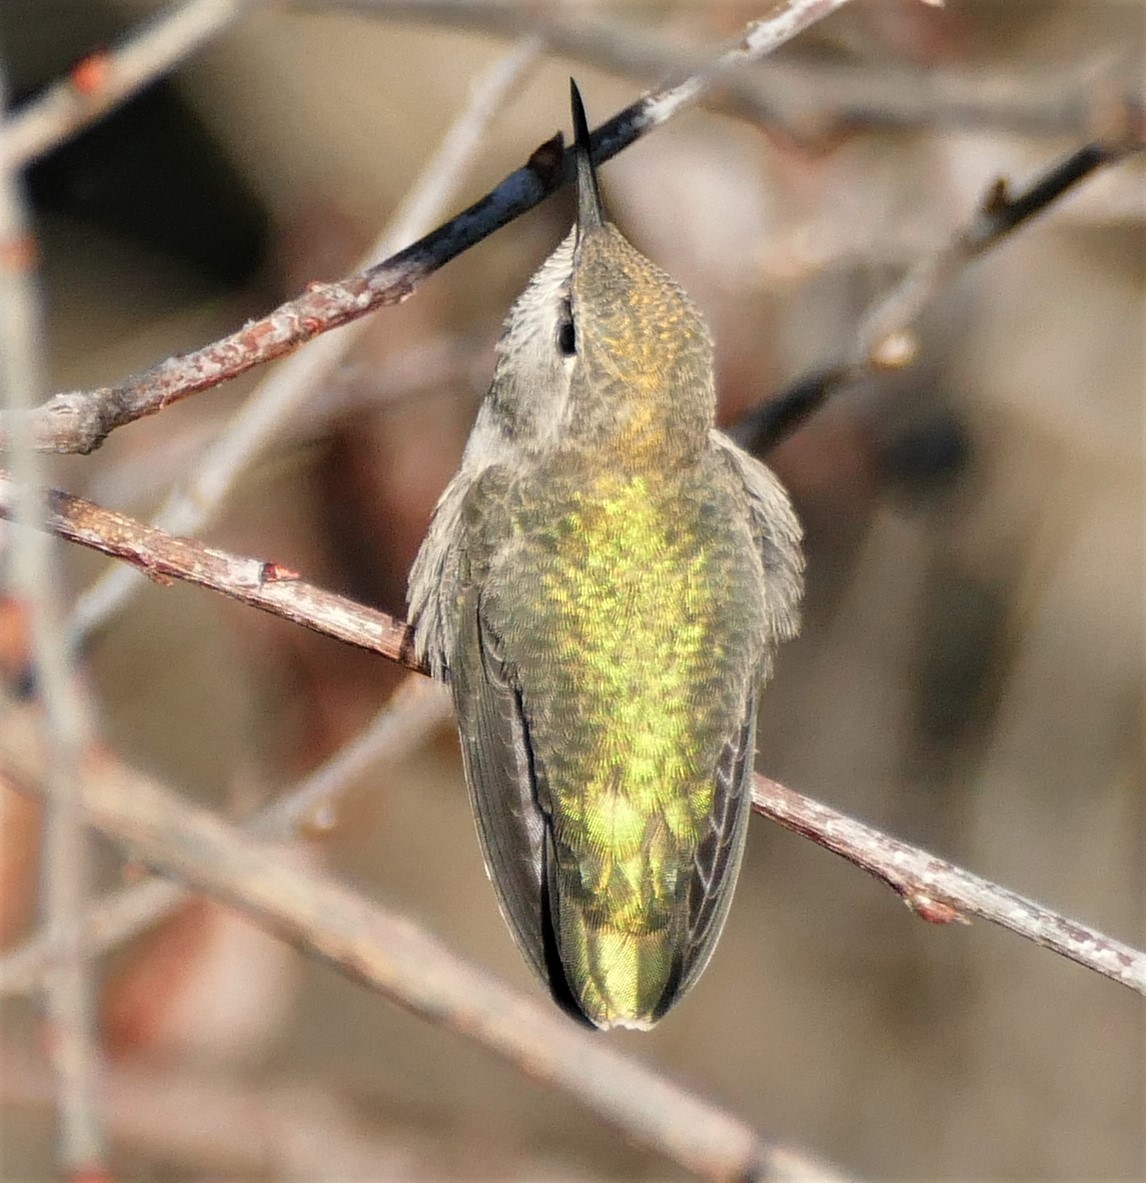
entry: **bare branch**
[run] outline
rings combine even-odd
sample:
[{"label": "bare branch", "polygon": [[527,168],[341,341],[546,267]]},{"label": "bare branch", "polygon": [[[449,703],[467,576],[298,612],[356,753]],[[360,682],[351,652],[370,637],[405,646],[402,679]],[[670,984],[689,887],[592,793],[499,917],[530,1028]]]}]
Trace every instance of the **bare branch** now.
[{"label": "bare branch", "polygon": [[[243,827],[244,831],[263,840],[284,841],[295,837],[308,824],[321,829],[339,797],[355,779],[384,757],[394,763],[422,745],[429,734],[452,716],[448,696],[420,678],[412,677],[359,735],[308,776],[258,812]],[[89,954],[103,953],[160,921],[188,897],[185,890],[168,880],[152,878],[109,893],[93,904],[86,918],[84,945]],[[0,958],[0,996],[30,991],[59,959],[62,952],[49,933],[40,933]]]},{"label": "bare branch", "polygon": [[[323,386],[350,348],[371,325],[361,319],[339,334],[326,336],[276,370],[256,388],[222,428],[211,446],[204,451],[189,482],[171,492],[154,520],[157,526],[178,534],[197,534],[210,521],[243,471],[288,424],[292,415]],[[477,152],[489,123],[538,56],[538,42],[525,38],[484,73],[473,86],[470,99],[399,208],[390,224],[368,251],[360,266],[366,269],[421,234],[441,216]],[[116,566],[107,571],[78,599],[71,623],[71,643],[76,645],[119,610],[142,585],[129,569]]]},{"label": "bare branch", "polygon": [[[370,413],[418,398],[451,400],[479,397],[487,387],[493,362],[492,342],[485,336],[463,337],[442,333],[431,335],[380,359],[344,360],[314,394],[303,402],[286,422],[277,426],[276,446],[298,445],[328,436],[331,422],[358,412]],[[171,492],[172,472],[190,472],[219,436],[218,424],[207,422],[188,426],[146,453],[118,458],[115,463],[91,474],[88,492],[95,500],[125,506],[150,502]]]},{"label": "bare branch", "polygon": [[250,7],[250,0],[188,0],[148,22],[114,49],[95,52],[77,64],[68,74],[0,122],[0,166],[18,170],[90,125],[153,81],[171,71],[181,61],[224,30]]},{"label": "bare branch", "polygon": [[[117,386],[58,394],[31,414],[30,432],[40,450],[87,453],[97,448],[111,431],[198,392],[220,385],[256,366],[285,355],[317,335],[352,322],[378,307],[403,301],[424,278],[507,223],[534,207],[573,176],[560,134],[537,149],[526,164],[462,213],[390,259],[336,282],[311,284],[304,294],[224,338],[189,353],[166,360]],[[601,164],[697,100],[707,87],[721,83],[729,68],[765,56],[849,0],[787,0],[777,13],[753,23],[718,57],[710,70],[648,94],[602,125],[592,137],[594,160]]]},{"label": "bare branch", "polygon": [[[324,960],[420,1016],[470,1038],[518,1067],[532,1078],[564,1091],[618,1130],[703,1177],[714,1180],[791,1179],[793,1165],[808,1160],[762,1140],[751,1128],[602,1042],[551,1007],[534,1002],[449,951],[409,919],[364,899],[332,880],[289,864],[274,848],[254,840],[117,763],[92,758],[85,767],[83,798],[90,823],[147,863],[236,906],[307,953]],[[0,766],[23,787],[39,788],[43,763],[28,714],[10,710],[0,731]],[[840,1179],[825,1166],[803,1178]]]},{"label": "bare branch", "polygon": [[879,831],[829,807],[805,797],[759,774],[754,780],[754,810],[843,857],[890,886],[919,917],[933,923],[968,923],[964,912],[977,915],[1146,995],[1146,954],[1083,924],[1065,917],[1029,899]]},{"label": "bare branch", "polygon": [[[14,498],[13,518],[21,527],[12,539],[6,581],[9,593],[28,606],[33,666],[43,709],[46,755],[46,781],[51,789],[41,850],[41,909],[47,929],[63,952],[57,968],[47,977],[45,995],[51,1059],[56,1077],[61,1165],[71,1174],[100,1169],[104,1156],[103,1137],[94,1097],[98,1064],[91,984],[81,940],[89,886],[88,840],[79,795],[79,764],[92,739],[90,715],[73,673],[63,627],[54,546],[43,530],[43,509],[35,491],[46,482],[46,461],[35,452],[26,433],[16,429],[10,460],[23,485]],[[35,271],[36,249],[26,218],[15,170],[0,165],[0,394],[7,409],[21,421],[42,390],[40,313]],[[5,102],[6,78],[0,65],[0,110]]]},{"label": "bare branch", "polygon": [[[52,491],[49,496],[48,528],[61,537],[126,562],[162,585],[177,579],[210,588],[240,602],[364,649],[371,650],[413,669],[419,669],[413,658],[412,632],[404,622],[300,580],[297,573],[277,563],[236,556],[189,539],[176,536],[67,493]],[[12,516],[16,498],[13,482],[0,472],[0,516]]]},{"label": "bare branch", "polygon": [[860,330],[852,365],[895,369],[902,359],[909,360],[899,339],[909,332],[938,289],[951,282],[965,267],[1028,221],[1037,216],[1087,178],[1106,166],[1119,162],[1146,146],[1146,124],[1126,129],[1117,140],[1090,142],[1049,168],[1024,189],[1013,194],[1007,181],[1001,177],[987,192],[973,218],[943,249],[916,264],[885,299],[866,315]]},{"label": "bare branch", "polygon": [[[773,60],[765,71],[730,73],[700,100],[706,108],[769,127],[804,150],[821,151],[852,131],[874,129],[983,127],[1038,134],[1067,134],[1082,138],[1092,135],[1113,101],[1137,102],[1142,96],[1137,60],[1131,57],[1126,61],[1084,71],[1072,78],[983,69],[963,70],[929,64],[926,68],[882,59],[877,67],[833,59]],[[526,32],[541,39],[551,51],[611,73],[654,85],[669,76],[679,77],[702,70],[709,59],[706,49],[666,37],[648,23],[622,22],[592,9],[541,5],[522,0],[283,0],[283,6],[320,11],[350,10],[386,19],[518,36]]]},{"label": "bare branch", "polygon": [[941,289],[955,281],[971,263],[1101,169],[1120,162],[1146,147],[1146,124],[1141,110],[1126,109],[1127,124],[1108,140],[1090,142],[1048,168],[1023,190],[1013,194],[1004,178],[993,183],[973,216],[946,245],[918,262],[886,295],[880,298],[864,316],[849,356],[836,366],[796,381],[737,424],[736,435],[761,453],[796,431],[811,414],[852,384],[884,371],[904,369],[916,360],[919,350],[913,331],[916,322]]},{"label": "bare branch", "polygon": [[[924,920],[943,922],[958,920],[960,910],[991,920],[1146,995],[1146,954],[947,863],[926,852],[885,835],[793,791],[758,778],[757,810],[845,857],[893,887]],[[130,562],[162,579],[185,579],[361,648],[376,652],[416,670],[410,627],[385,614],[307,584],[274,563],[232,556],[189,539],[180,539],[67,494],[53,493],[48,528],[70,540]],[[0,516],[12,515],[13,483],[0,473]]]}]

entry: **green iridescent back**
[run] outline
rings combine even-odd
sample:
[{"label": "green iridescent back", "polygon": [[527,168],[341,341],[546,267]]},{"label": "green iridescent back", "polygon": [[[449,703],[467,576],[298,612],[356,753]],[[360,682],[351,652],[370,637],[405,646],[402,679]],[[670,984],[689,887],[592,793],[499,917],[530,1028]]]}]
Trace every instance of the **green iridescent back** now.
[{"label": "green iridescent back", "polygon": [[[548,467],[536,478],[546,485],[544,514],[531,508],[529,482],[521,482],[504,517],[512,557],[492,564],[482,611],[501,654],[512,654],[540,809],[549,821],[548,890],[556,948],[566,979],[581,1008],[599,1025],[623,1017],[633,1024],[652,1022],[709,951],[706,903],[735,878],[742,841],[755,688],[765,626],[762,597],[743,590],[763,587],[763,572],[726,466],[707,454],[696,471],[588,474],[575,458]],[[735,801],[724,803],[724,825],[705,847],[721,772]]]},{"label": "green iridescent back", "polygon": [[568,1012],[597,1027],[650,1027],[691,987],[711,954],[727,911],[742,855],[749,809],[757,700],[777,643],[795,632],[801,583],[800,530],[784,492],[769,471],[713,429],[715,402],[712,343],[702,317],[683,291],[605,222],[588,157],[588,132],[575,94],[579,215],[576,230],[545,262],[512,310],[498,348],[498,366],[457,477],[443,496],[411,576],[411,613],[419,653],[453,690],[466,773],[487,866],[512,933],[533,968]]}]

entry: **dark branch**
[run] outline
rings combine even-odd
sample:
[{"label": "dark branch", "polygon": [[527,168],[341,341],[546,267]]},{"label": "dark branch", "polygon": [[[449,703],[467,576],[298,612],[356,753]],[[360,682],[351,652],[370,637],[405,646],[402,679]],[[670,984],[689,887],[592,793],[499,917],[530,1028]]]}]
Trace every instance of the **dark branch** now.
[{"label": "dark branch", "polygon": [[[99,447],[110,432],[191,395],[221,384],[257,366],[291,352],[311,338],[360,318],[378,307],[401,302],[429,275],[506,224],[530,210],[572,178],[574,165],[559,133],[536,149],[528,161],[487,195],[408,248],[370,268],[337,282],[312,284],[302,295],[224,338],[184,355],[173,357],[120,384],[91,391],[60,393],[32,412],[26,430],[39,450],[88,453]],[[848,1],[844,0],[788,0],[777,12],[752,24],[715,59],[706,71],[651,92],[601,125],[591,138],[594,162],[602,164],[697,100],[733,66],[762,57]],[[0,431],[0,445],[9,433]]]},{"label": "dark branch", "polygon": [[954,281],[966,266],[1047,209],[1077,185],[1105,167],[1118,163],[1146,147],[1146,128],[1136,107],[1127,111],[1127,125],[1115,139],[1088,143],[1052,166],[1021,191],[1013,195],[1003,178],[992,184],[972,218],[946,245],[914,266],[885,296],[881,297],[863,317],[851,354],[834,367],[799,379],[740,420],[732,430],[739,442],[754,452],[763,453],[798,430],[812,413],[857,383],[885,371],[902,369],[914,362],[919,350],[910,334],[918,318],[940,289]]}]

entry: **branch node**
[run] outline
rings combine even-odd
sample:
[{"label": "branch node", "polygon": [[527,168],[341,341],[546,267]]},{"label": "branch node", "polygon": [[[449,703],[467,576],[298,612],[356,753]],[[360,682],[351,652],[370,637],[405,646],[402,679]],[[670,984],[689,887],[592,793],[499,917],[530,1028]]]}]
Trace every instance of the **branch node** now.
[{"label": "branch node", "polygon": [[925,888],[915,887],[900,889],[900,895],[905,905],[919,918],[929,923],[939,925],[957,924],[970,925],[971,921],[969,917],[953,905],[933,895]]},{"label": "branch node", "polygon": [[885,335],[873,344],[869,356],[871,365],[878,370],[896,371],[908,368],[917,360],[920,350],[919,342],[916,335],[906,330],[897,330]]},{"label": "branch node", "polygon": [[1006,211],[1011,205],[1011,194],[1009,180],[1005,177],[998,177],[988,188],[981,202],[981,213],[989,217],[993,217]]},{"label": "branch node", "polygon": [[259,579],[261,583],[296,582],[302,577],[298,571],[284,565],[274,562],[264,562],[261,567]]},{"label": "branch node", "polygon": [[564,139],[563,133],[558,131],[554,136],[537,147],[531,154],[527,161],[526,166],[546,188],[554,186],[561,176],[565,154]]},{"label": "branch node", "polygon": [[174,585],[175,577],[168,573],[156,561],[144,556],[140,556],[135,564],[142,573],[151,581],[159,586],[166,588]]},{"label": "branch node", "polygon": [[68,75],[69,82],[76,94],[87,100],[95,98],[105,89],[112,74],[113,60],[111,54],[105,50],[97,50],[80,59],[71,69]]}]

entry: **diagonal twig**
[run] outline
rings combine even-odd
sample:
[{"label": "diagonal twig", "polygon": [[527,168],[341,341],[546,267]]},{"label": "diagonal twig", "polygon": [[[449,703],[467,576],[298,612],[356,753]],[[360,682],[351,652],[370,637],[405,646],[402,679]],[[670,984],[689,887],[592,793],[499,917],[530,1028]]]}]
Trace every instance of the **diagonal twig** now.
[{"label": "diagonal twig", "polygon": [[1044,170],[1026,187],[1014,193],[1004,178],[993,183],[970,220],[942,247],[919,260],[863,317],[851,350],[839,364],[796,381],[740,420],[733,431],[737,439],[761,454],[794,432],[809,416],[852,385],[881,372],[904,369],[914,363],[920,353],[913,327],[940,289],[951,284],[974,261],[1100,170],[1121,162],[1146,147],[1146,115],[1132,106],[1126,110],[1127,124],[1109,139],[1089,142]]},{"label": "diagonal twig", "polygon": [[[336,282],[313,284],[300,296],[216,342],[163,362],[120,384],[91,391],[59,393],[31,414],[30,430],[38,448],[46,451],[89,452],[99,447],[111,431],[291,352],[317,335],[354,321],[379,307],[404,301],[424,278],[501,227],[531,209],[573,177],[572,165],[559,134],[536,150],[527,164],[503,180],[494,190],[414,244],[381,263]],[[709,70],[647,94],[599,127],[592,137],[592,154],[598,164],[606,161],[690,105],[735,66],[762,58],[849,0],[784,0],[782,7],[764,19],[754,22],[716,59]]]},{"label": "diagonal twig", "polygon": [[[292,788],[260,810],[242,826],[245,832],[264,840],[285,841],[296,837],[310,822],[320,823],[349,785],[379,760],[397,761],[422,744],[431,732],[452,717],[448,697],[419,678],[410,678],[411,687],[399,690],[360,734]],[[94,955],[109,950],[160,921],[188,897],[186,891],[169,880],[153,877],[109,893],[95,902],[87,914],[84,937],[87,951]],[[49,933],[40,933],[0,957],[0,996],[31,991],[60,958],[61,950]]]},{"label": "diagonal twig", "polygon": [[968,923],[966,913],[979,916],[1146,995],[1146,954],[1031,900],[802,795],[764,776],[755,776],[753,803],[755,811],[808,838],[865,870],[892,888],[919,917],[933,923]]},{"label": "diagonal twig", "polygon": [[[320,390],[351,347],[371,325],[361,319],[339,334],[328,334],[292,358],[261,383],[228,420],[200,458],[190,479],[172,491],[156,516],[155,525],[178,534],[198,534],[212,518],[241,474],[285,427],[304,402]],[[401,204],[391,222],[367,252],[361,266],[365,268],[395,252],[443,215],[458,185],[476,155],[489,124],[539,55],[540,43],[527,37],[501,58],[474,83],[468,103]],[[114,565],[78,598],[70,623],[71,641],[76,646],[120,609],[142,585],[130,569]]]},{"label": "diagonal twig", "polygon": [[[1015,70],[964,69],[880,59],[878,66],[837,55],[808,56],[801,60],[773,60],[764,71],[728,73],[701,101],[706,108],[770,127],[798,148],[818,152],[835,145],[849,132],[874,129],[987,127],[1038,134],[1090,135],[1112,104],[1138,101],[1142,93],[1136,58],[1131,57],[1081,71],[1074,78],[1050,77],[1046,71],[1016,76]],[[613,74],[650,84],[703,69],[707,60],[703,49],[663,34],[646,18],[640,23],[617,19],[606,7],[545,5],[532,0],[307,0],[275,0],[283,7],[322,12],[350,11],[388,20],[513,36],[528,33],[542,39],[553,52]]]},{"label": "diagonal twig", "polygon": [[[759,777],[755,809],[854,863],[891,886],[924,920],[950,923],[965,913],[981,916],[1146,995],[1146,954],[1079,922],[1067,918],[821,804]],[[234,556],[190,539],[177,538],[69,494],[53,493],[47,528],[74,542],[128,561],[164,580],[187,580],[342,641],[369,650],[416,670],[410,626],[388,615],[310,585],[274,563]],[[13,483],[0,473],[0,517],[11,516]]]},{"label": "diagonal twig", "polygon": [[225,29],[251,7],[251,0],[189,0],[148,21],[115,48],[95,52],[80,61],[68,74],[0,121],[0,167],[20,169],[93,123],[154,80],[171,71],[177,64]]},{"label": "diagonal twig", "polygon": [[[122,560],[160,584],[177,579],[218,591],[233,599],[417,669],[414,659],[412,630],[402,621],[301,580],[296,571],[279,564],[238,556],[159,529],[67,493],[52,490],[48,526],[60,536],[114,558]],[[0,473],[0,517],[11,502],[14,485]]]}]

